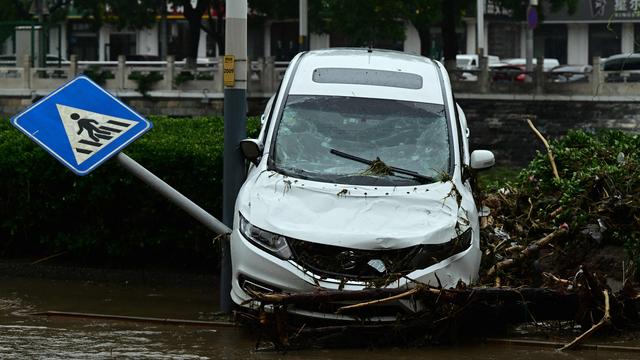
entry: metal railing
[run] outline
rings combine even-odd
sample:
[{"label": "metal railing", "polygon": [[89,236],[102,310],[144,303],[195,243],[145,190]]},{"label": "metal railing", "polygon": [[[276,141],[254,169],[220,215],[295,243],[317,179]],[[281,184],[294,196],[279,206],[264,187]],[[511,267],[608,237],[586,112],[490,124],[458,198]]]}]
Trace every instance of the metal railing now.
[{"label": "metal railing", "polygon": [[[535,66],[534,71],[525,71],[516,66],[489,67],[485,58],[480,60],[480,69],[474,70],[462,70],[458,69],[449,71],[454,91],[458,93],[483,94],[545,95],[622,96],[637,96],[640,92],[640,70],[612,71],[604,71],[599,58],[594,58],[592,71],[588,72],[562,71],[563,72],[545,71],[542,66]],[[542,59],[537,59],[537,64],[543,64]]]},{"label": "metal railing", "polygon": [[[123,55],[116,61],[79,61],[72,55],[70,60],[44,68],[33,67],[28,55],[20,63],[13,66],[0,63],[0,87],[5,93],[13,91],[46,91],[56,89],[65,82],[81,74],[85,74],[107,89],[124,95],[128,92],[140,92],[140,83],[144,80],[147,85],[146,92],[167,93],[181,96],[222,97],[223,89],[221,59],[217,58],[199,62],[195,67],[188,67],[184,61],[174,61],[173,57],[168,57],[166,61],[126,61]],[[515,66],[507,67],[489,67],[486,58],[480,60],[480,68],[476,70],[453,70],[449,71],[454,91],[461,94],[566,95],[635,96],[640,93],[640,70],[618,71],[603,71],[599,58],[595,58],[592,72],[585,73],[571,72],[545,72],[540,65],[532,71],[524,71]],[[276,90],[284,75],[289,62],[276,62],[271,58],[252,60],[247,68],[247,89],[250,97],[269,97]],[[538,59],[538,64],[542,63],[542,59]]]}]

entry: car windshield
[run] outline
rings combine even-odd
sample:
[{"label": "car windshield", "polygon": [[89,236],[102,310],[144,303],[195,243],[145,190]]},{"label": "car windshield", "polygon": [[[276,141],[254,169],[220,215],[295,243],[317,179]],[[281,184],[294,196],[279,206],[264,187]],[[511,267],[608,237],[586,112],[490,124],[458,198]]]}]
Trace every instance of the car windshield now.
[{"label": "car windshield", "polygon": [[[413,185],[448,172],[450,155],[449,134],[444,105],[395,100],[352,97],[291,95],[288,99],[277,129],[272,156],[273,165],[280,171],[293,176],[320,181],[365,185]],[[380,164],[390,168],[380,172]]]}]

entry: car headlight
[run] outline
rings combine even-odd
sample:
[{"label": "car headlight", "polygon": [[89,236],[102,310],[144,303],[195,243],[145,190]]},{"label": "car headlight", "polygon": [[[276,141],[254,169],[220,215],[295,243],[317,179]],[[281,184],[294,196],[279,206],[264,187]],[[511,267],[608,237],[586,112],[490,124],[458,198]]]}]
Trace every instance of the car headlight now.
[{"label": "car headlight", "polygon": [[450,257],[466,250],[471,246],[472,238],[472,230],[470,227],[459,235],[447,242],[439,244],[429,244],[421,245],[419,249],[410,262],[412,267],[419,269],[423,269],[440,262]]},{"label": "car headlight", "polygon": [[241,214],[239,214],[239,229],[241,234],[249,241],[268,252],[284,260],[290,259],[292,254],[285,237],[281,235],[264,230],[253,225]]}]

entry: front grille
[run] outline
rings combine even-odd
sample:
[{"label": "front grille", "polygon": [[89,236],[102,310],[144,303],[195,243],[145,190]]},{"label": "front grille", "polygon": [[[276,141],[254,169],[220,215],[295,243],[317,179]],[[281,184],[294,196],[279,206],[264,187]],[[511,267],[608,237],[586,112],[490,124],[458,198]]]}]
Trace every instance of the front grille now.
[{"label": "front grille", "polygon": [[471,246],[472,232],[470,228],[448,242],[437,244],[424,244],[400,249],[380,250],[363,250],[315,243],[289,238],[287,240],[295,262],[307,270],[322,278],[328,278],[365,281],[378,280],[392,281],[399,277],[419,269],[424,269],[466,250]]},{"label": "front grille", "polygon": [[289,239],[289,245],[293,254],[294,261],[306,269],[323,278],[328,278],[368,280],[381,278],[392,274],[403,275],[416,269],[407,268],[414,256],[419,250],[420,246],[416,246],[402,249],[382,250],[363,250],[320,244],[298,240]]}]

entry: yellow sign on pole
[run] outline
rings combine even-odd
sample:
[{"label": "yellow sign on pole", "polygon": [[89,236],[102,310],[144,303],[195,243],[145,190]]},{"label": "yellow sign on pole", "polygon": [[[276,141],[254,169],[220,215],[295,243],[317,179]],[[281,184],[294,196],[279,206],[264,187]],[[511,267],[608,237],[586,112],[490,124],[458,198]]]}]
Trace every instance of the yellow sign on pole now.
[{"label": "yellow sign on pole", "polygon": [[225,55],[223,59],[223,80],[224,86],[231,87],[235,86],[235,56],[231,55]]}]

